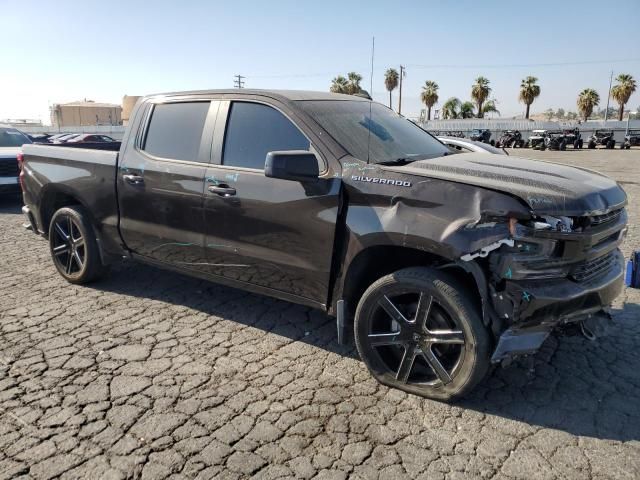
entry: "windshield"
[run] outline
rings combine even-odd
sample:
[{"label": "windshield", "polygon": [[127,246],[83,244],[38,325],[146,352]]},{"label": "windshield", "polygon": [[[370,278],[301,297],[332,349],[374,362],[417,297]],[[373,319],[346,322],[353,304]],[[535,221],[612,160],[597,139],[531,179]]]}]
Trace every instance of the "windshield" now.
[{"label": "windshield", "polygon": [[349,154],[358,159],[372,163],[392,162],[401,159],[409,161],[438,157],[449,154],[449,150],[431,135],[410,121],[400,116],[388,108],[374,102],[354,101],[299,101],[298,105],[324,128]]},{"label": "windshield", "polygon": [[30,139],[24,134],[18,130],[5,128],[0,128],[0,147],[18,147],[24,144],[28,144],[32,143]]}]

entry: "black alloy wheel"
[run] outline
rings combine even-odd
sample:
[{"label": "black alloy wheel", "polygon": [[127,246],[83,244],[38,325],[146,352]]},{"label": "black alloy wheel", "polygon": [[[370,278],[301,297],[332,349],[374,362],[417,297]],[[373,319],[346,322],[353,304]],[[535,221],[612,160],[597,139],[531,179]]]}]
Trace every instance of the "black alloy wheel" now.
[{"label": "black alloy wheel", "polygon": [[462,396],[484,377],[488,368],[489,335],[469,299],[465,297],[454,279],[442,273],[423,268],[410,268],[384,277],[373,284],[364,294],[356,312],[355,330],[356,342],[361,357],[375,378],[384,384],[423,396],[443,400],[450,400]]},{"label": "black alloy wheel", "polygon": [[59,273],[69,282],[78,284],[87,283],[96,279],[106,271],[101,259],[95,233],[84,208],[75,206],[64,207],[56,211],[51,219],[49,227],[49,238],[50,250],[53,262]]},{"label": "black alloy wheel", "polygon": [[69,276],[76,275],[82,271],[85,265],[86,255],[85,241],[79,227],[71,216],[67,215],[60,215],[52,223],[54,235],[51,241],[51,247],[53,258],[57,268]]}]

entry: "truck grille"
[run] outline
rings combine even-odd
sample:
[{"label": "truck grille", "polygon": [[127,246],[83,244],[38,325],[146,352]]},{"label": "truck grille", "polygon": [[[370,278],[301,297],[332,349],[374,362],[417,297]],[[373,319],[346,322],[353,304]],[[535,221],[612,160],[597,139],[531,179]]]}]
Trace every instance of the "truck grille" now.
[{"label": "truck grille", "polygon": [[14,159],[0,159],[0,176],[8,176],[15,177],[19,175],[19,171],[17,161],[14,157]]},{"label": "truck grille", "polygon": [[590,222],[591,226],[596,226],[604,224],[614,220],[618,218],[621,214],[623,209],[617,209],[619,210],[614,210],[605,214],[590,217]]},{"label": "truck grille", "polygon": [[613,252],[598,258],[579,264],[573,271],[570,276],[570,278],[578,282],[582,282],[587,281],[609,270],[612,266],[616,257],[616,251],[614,250]]}]

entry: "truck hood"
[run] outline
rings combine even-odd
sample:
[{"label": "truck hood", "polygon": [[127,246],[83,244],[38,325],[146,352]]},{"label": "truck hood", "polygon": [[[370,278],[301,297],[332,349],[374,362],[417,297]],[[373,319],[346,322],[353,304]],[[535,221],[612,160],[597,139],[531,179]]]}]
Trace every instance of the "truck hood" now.
[{"label": "truck hood", "polygon": [[16,158],[17,154],[21,152],[21,147],[0,147],[0,158]]},{"label": "truck hood", "polygon": [[465,153],[425,160],[416,161],[404,166],[382,166],[384,170],[423,177],[442,179],[481,187],[510,194],[519,198],[527,204],[533,213],[554,215],[577,216],[602,214],[612,209],[619,208],[626,204],[626,193],[614,180],[597,172],[582,168],[515,157],[473,153]]}]

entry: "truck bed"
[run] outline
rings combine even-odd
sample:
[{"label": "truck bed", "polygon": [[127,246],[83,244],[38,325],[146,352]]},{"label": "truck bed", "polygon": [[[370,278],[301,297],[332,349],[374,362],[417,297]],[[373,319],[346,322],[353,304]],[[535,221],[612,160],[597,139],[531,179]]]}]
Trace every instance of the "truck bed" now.
[{"label": "truck bed", "polygon": [[[106,243],[119,237],[117,231],[118,225],[117,202],[115,183],[118,152],[102,149],[73,147],[61,145],[30,144],[23,147],[24,200],[26,205],[40,205],[40,211],[32,212],[37,223],[37,230],[47,235],[50,218],[60,202],[66,197],[72,197],[89,211],[100,236]],[[110,245],[104,245],[108,250]]]}]

